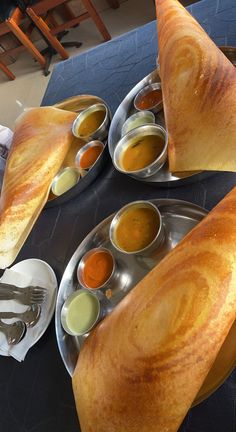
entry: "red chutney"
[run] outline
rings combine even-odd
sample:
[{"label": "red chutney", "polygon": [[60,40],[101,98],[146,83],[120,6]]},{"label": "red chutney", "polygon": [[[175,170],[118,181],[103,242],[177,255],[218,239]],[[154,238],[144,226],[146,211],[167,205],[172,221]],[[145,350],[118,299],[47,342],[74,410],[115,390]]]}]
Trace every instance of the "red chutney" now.
[{"label": "red chutney", "polygon": [[145,95],[141,97],[137,104],[137,107],[142,110],[145,110],[153,107],[162,101],[162,92],[160,89],[156,89],[151,91]]},{"label": "red chutney", "polygon": [[91,147],[82,155],[79,164],[80,162],[80,167],[83,169],[89,168],[94,164],[101,153],[103,149],[102,148],[101,146],[94,146],[92,147]]},{"label": "red chutney", "polygon": [[108,252],[104,251],[98,251],[91,254],[85,262],[83,273],[83,278],[85,285],[89,288],[93,288],[95,289],[103,285],[108,280],[112,273],[113,269],[113,261],[112,256]]}]

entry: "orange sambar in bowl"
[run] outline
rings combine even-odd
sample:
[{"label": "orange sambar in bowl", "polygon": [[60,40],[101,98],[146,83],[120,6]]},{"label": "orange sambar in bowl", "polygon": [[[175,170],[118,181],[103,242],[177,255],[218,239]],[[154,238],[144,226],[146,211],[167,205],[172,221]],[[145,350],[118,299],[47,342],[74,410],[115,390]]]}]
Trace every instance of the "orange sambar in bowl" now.
[{"label": "orange sambar in bowl", "polygon": [[96,110],[90,114],[83,120],[79,126],[78,131],[79,136],[84,137],[90,136],[91,135],[100,127],[104,120],[107,113],[103,110]]},{"label": "orange sambar in bowl", "polygon": [[133,252],[144,249],[147,246],[153,241],[157,234],[160,226],[159,218],[155,211],[150,208],[136,206],[130,209],[129,209],[122,214],[119,221],[115,231],[115,240],[119,248],[127,252]]},{"label": "orange sambar in bowl", "polygon": [[146,136],[140,137],[126,148],[121,156],[121,165],[125,171],[137,171],[146,167],[156,160],[162,152],[164,147],[164,141],[162,137],[157,135],[150,135]]}]

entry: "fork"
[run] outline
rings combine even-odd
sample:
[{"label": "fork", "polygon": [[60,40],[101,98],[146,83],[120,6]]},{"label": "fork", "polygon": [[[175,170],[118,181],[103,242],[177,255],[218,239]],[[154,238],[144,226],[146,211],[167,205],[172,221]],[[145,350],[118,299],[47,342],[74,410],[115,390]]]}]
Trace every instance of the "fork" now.
[{"label": "fork", "polygon": [[15,286],[15,285],[3,283],[4,282],[0,282],[0,300],[8,300],[13,299],[27,305],[36,304],[42,304],[44,301],[46,297],[47,290],[44,288],[37,286],[29,286],[25,288],[20,288]]},{"label": "fork", "polygon": [[0,312],[0,320],[4,319],[8,319],[17,318],[22,321],[24,322],[27,327],[32,327],[36,325],[39,320],[41,312],[41,306],[37,304],[33,304],[25,311],[20,313],[18,312]]}]

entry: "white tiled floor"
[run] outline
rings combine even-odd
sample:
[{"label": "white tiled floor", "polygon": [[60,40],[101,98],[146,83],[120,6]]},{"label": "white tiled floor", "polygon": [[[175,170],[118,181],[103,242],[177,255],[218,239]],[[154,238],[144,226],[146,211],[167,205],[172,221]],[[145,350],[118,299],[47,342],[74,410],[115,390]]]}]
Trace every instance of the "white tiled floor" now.
[{"label": "white tiled floor", "polygon": [[[0,75],[0,99],[1,103],[0,116],[0,124],[13,128],[15,120],[25,107],[39,106],[49,80],[50,76],[44,77],[37,63],[34,62],[27,52],[23,52],[17,60],[10,68],[16,76],[16,81],[8,81],[2,73]],[[128,0],[121,3],[119,10],[107,9],[101,12],[101,15],[112,36],[115,37],[132,29],[155,19],[155,10],[153,0]],[[78,40],[83,42],[83,46],[79,49],[68,49],[71,56],[78,54],[101,43],[101,36],[91,20],[86,20],[79,27],[72,29],[64,40]],[[54,56],[54,63],[60,61],[58,56]]]}]

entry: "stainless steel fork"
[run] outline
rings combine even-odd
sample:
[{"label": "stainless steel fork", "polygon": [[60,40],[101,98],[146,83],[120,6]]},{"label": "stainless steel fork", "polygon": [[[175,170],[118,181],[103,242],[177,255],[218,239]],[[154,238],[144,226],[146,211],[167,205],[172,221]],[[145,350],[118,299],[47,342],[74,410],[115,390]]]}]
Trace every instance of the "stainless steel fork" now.
[{"label": "stainless steel fork", "polygon": [[0,300],[8,300],[13,299],[27,305],[36,304],[42,304],[44,301],[46,297],[47,291],[47,289],[37,286],[29,286],[25,288],[16,287],[15,285],[3,283],[4,282],[0,282]]},{"label": "stainless steel fork", "polygon": [[27,327],[32,327],[36,325],[39,320],[41,312],[41,308],[39,304],[33,304],[25,311],[20,313],[18,312],[0,312],[0,320],[4,319],[8,319],[17,318],[22,321],[24,322]]}]

